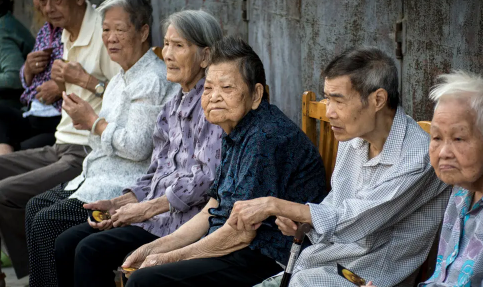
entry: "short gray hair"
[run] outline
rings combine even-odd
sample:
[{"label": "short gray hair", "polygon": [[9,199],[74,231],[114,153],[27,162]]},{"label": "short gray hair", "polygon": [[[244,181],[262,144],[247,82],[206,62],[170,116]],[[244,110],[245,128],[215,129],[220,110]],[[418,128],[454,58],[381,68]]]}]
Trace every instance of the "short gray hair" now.
[{"label": "short gray hair", "polygon": [[435,110],[436,109],[441,100],[445,98],[454,98],[463,101],[467,101],[471,108],[476,113],[476,125],[483,134],[483,80],[481,76],[460,70],[448,74],[444,74],[439,76],[440,83],[434,86],[431,91],[429,96],[436,104]]},{"label": "short gray hair", "polygon": [[210,47],[217,41],[223,37],[223,32],[217,20],[210,14],[201,10],[185,10],[171,14],[168,18],[163,21],[163,29],[165,34],[168,28],[171,24],[183,38],[201,48]]},{"label": "short gray hair", "polygon": [[135,26],[136,31],[140,31],[144,25],[149,25],[149,30],[148,43],[151,44],[151,29],[153,21],[153,10],[151,4],[149,0],[106,0],[99,6],[98,10],[101,14],[103,21],[106,13],[109,9],[116,7],[121,7],[128,13],[131,23]]},{"label": "short gray hair", "polygon": [[385,89],[388,94],[388,101],[387,105],[392,109],[396,110],[400,102],[398,88],[399,81],[398,78],[398,71],[394,59],[389,56],[380,49],[373,47],[360,47],[348,49],[333,59],[327,66],[323,72],[323,76],[329,79],[332,79],[343,76],[349,76],[353,89],[357,91],[360,95],[363,103],[366,104],[369,95],[380,88]]}]

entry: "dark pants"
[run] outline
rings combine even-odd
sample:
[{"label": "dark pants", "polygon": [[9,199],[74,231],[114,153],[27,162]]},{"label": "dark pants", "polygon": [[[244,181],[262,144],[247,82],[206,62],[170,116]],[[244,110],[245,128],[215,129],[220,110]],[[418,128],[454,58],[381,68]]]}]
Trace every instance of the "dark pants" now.
[{"label": "dark pants", "polygon": [[[82,162],[87,154],[84,146],[78,145],[56,145],[41,148],[22,151],[0,156],[0,232],[11,257],[18,278],[28,275],[28,256],[25,231],[25,207],[31,198],[52,188],[62,183],[68,182],[80,174],[82,170]],[[87,152],[91,149],[86,146]]]},{"label": "dark pants", "polygon": [[24,118],[21,111],[8,105],[0,104],[0,143],[8,144],[14,148],[14,150],[22,150],[36,148],[54,144],[56,140],[55,135],[56,128],[60,121],[61,116],[49,117],[41,117],[31,116]]},{"label": "dark pants", "polygon": [[171,286],[212,286],[249,287],[259,283],[265,279],[278,273],[283,270],[273,259],[263,255],[258,251],[254,251],[247,247],[243,249],[221,257],[215,258],[195,259],[146,268],[135,271],[130,277],[126,286],[129,287],[149,287],[154,286],[158,287]]},{"label": "dark pants", "polygon": [[92,287],[98,286],[102,287],[115,286],[114,280],[115,274],[112,272],[122,265],[124,259],[128,253],[147,243],[151,242],[159,238],[139,227],[129,226],[102,231],[91,228],[87,223],[83,223],[67,230],[58,237],[55,243],[55,260],[57,268],[58,284],[59,287],[85,286]]}]

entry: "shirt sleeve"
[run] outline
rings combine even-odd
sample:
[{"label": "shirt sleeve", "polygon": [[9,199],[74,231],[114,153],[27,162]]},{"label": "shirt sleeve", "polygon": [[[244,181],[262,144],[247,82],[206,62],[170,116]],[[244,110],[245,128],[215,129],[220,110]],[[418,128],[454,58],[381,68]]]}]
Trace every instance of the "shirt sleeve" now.
[{"label": "shirt sleeve", "polygon": [[309,204],[314,229],[307,235],[312,243],[348,243],[355,242],[382,228],[393,225],[414,212],[444,190],[446,185],[437,179],[434,171],[429,164],[425,165],[399,166],[400,170],[406,167],[407,171],[395,172],[395,175],[375,186],[371,186],[358,191],[356,196],[345,200],[341,206],[332,206],[330,198],[338,190],[332,190],[328,197],[320,204]]},{"label": "shirt sleeve", "polygon": [[1,40],[0,47],[0,88],[7,89],[21,89],[22,87],[21,81],[19,75],[20,70],[24,62],[24,59],[22,53],[17,45],[14,40],[7,36]]},{"label": "shirt sleeve", "polygon": [[[160,96],[170,92],[167,88],[167,85],[158,77],[148,77],[149,81],[141,81],[134,95],[127,95],[126,91],[122,91],[125,97],[131,99],[131,103],[129,108],[127,121],[123,127],[115,122],[109,122],[101,137],[101,149],[108,155],[114,155],[134,161],[142,161],[148,158],[152,153],[153,144],[152,139],[156,117],[159,113],[162,107],[158,104]],[[110,90],[111,93],[120,92]]]},{"label": "shirt sleeve", "polygon": [[202,111],[199,120],[197,135],[195,137],[197,137],[195,146],[194,155],[197,163],[189,169],[192,172],[183,174],[177,177],[173,184],[167,187],[165,193],[169,202],[175,209],[186,213],[190,207],[205,202],[207,198],[206,193],[210,187],[214,179],[216,170],[219,164],[221,156],[221,136],[222,132],[220,127],[212,124],[207,121]]}]

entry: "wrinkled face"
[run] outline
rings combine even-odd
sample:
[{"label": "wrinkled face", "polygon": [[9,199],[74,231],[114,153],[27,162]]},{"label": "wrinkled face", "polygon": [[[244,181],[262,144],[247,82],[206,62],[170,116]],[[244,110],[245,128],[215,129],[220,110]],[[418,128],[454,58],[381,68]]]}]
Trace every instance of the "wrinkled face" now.
[{"label": "wrinkled face", "polygon": [[164,41],[164,46],[162,51],[163,57],[167,67],[167,79],[172,82],[179,83],[185,92],[189,91],[189,87],[196,83],[201,73],[204,73],[204,68],[206,68],[206,64],[202,60],[201,52],[199,47],[189,42],[180,36],[177,30],[171,25],[167,29]]},{"label": "wrinkled face", "polygon": [[349,76],[342,76],[335,78],[325,80],[324,93],[327,100],[327,107],[326,114],[330,121],[335,137],[338,141],[347,141],[357,137],[362,137],[375,129],[376,111],[371,105],[364,106],[359,93],[353,89]]},{"label": "wrinkled face", "polygon": [[202,105],[206,117],[209,122],[219,125],[228,135],[242,118],[252,109],[257,109],[260,103],[256,96],[251,94],[240,73],[236,62],[227,62],[218,64],[210,65],[206,77],[204,92],[202,96]]},{"label": "wrinkled face", "polygon": [[476,115],[467,103],[454,99],[442,99],[434,113],[431,125],[431,138],[429,151],[431,163],[438,177],[444,182],[448,184],[461,186],[472,191],[474,185],[481,184],[483,176],[483,136],[475,124]]},{"label": "wrinkled face", "polygon": [[114,7],[106,11],[103,23],[103,29],[102,38],[111,59],[120,64],[125,71],[139,59],[133,59],[133,57],[138,57],[136,51],[140,50],[143,42],[143,31],[139,32],[135,29],[134,25],[131,23],[129,15],[122,7]]},{"label": "wrinkled face", "polygon": [[43,14],[49,21],[53,26],[58,27],[64,28],[68,26],[70,21],[71,16],[76,7],[77,1],[67,0],[39,0],[40,7]]}]

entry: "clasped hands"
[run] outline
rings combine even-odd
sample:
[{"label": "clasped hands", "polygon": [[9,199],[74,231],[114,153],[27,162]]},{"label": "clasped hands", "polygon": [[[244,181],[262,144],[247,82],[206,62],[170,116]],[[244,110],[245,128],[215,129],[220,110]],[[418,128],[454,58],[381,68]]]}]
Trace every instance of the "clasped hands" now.
[{"label": "clasped hands", "polygon": [[77,62],[66,62],[62,60],[58,59],[53,62],[51,73],[51,78],[55,81],[59,83],[69,83],[77,85],[85,88],[85,87],[90,75],[85,71],[81,64]]}]

